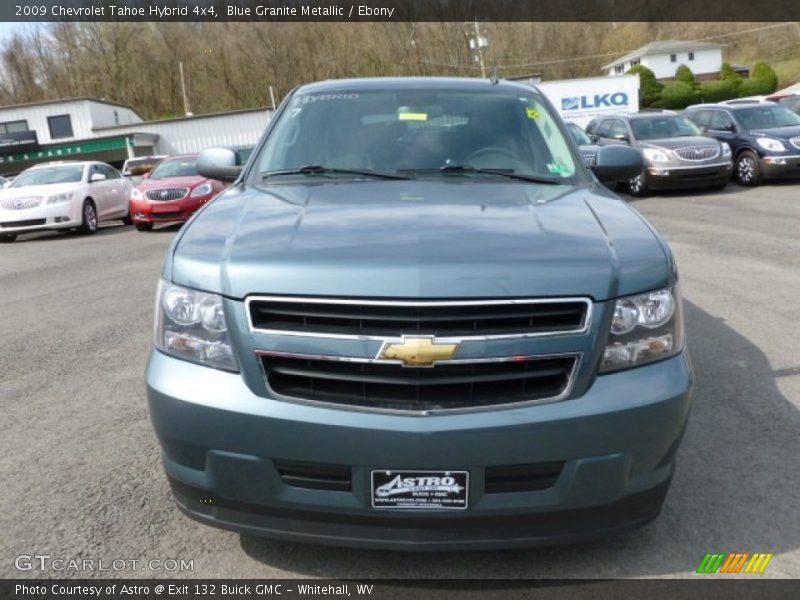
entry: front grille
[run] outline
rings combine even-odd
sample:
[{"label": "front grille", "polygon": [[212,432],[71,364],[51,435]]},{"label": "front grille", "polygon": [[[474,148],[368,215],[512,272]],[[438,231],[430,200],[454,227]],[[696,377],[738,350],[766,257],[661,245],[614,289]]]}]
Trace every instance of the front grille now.
[{"label": "front grille", "polygon": [[795,137],[790,139],[790,143],[796,148],[800,149],[800,137]]},{"label": "front grille", "polygon": [[25,227],[32,226],[44,225],[46,223],[46,219],[33,219],[31,220],[26,220],[6,222],[0,223],[0,227],[7,228]]},{"label": "front grille", "polygon": [[274,459],[273,462],[283,482],[292,487],[308,489],[343,491],[351,491],[351,472],[349,466],[342,465]]},{"label": "front grille", "polygon": [[553,486],[558,478],[564,466],[564,460],[544,463],[523,464],[487,467],[485,473],[485,490],[486,494],[545,490]]},{"label": "front grille", "polygon": [[480,407],[549,399],[559,397],[568,389],[578,359],[575,355],[551,357],[512,357],[481,362],[457,361],[437,364],[434,368],[414,367],[355,359],[340,359],[289,355],[274,353],[260,353],[270,390],[285,397],[365,408],[392,410],[431,411]]},{"label": "front grille", "polygon": [[720,150],[719,146],[692,146],[680,148],[674,150],[675,154],[681,159],[691,161],[698,161],[707,160],[715,158],[720,154]]},{"label": "front grille", "polygon": [[252,329],[262,331],[340,337],[398,337],[402,335],[434,335],[440,337],[524,336],[578,332],[586,328],[590,303],[582,299],[553,300],[447,301],[428,302],[323,300],[285,297],[261,298],[248,298],[248,308]]},{"label": "front grille", "polygon": [[159,189],[152,189],[145,191],[145,198],[156,201],[170,201],[182,199],[187,195],[189,190],[186,188],[163,188]]},{"label": "front grille", "polygon": [[5,198],[0,201],[0,206],[6,210],[23,210],[37,207],[41,204],[42,198],[40,197],[25,197],[21,198]]},{"label": "front grille", "polygon": [[165,211],[163,212],[155,212],[151,213],[153,218],[156,219],[168,220],[169,219],[177,219],[182,218],[183,213],[180,211]]}]

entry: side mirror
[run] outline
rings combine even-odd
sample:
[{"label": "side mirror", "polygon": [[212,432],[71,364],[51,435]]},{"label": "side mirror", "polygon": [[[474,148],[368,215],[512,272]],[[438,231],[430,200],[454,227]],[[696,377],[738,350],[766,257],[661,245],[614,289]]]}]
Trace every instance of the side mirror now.
[{"label": "side mirror", "polygon": [[97,182],[104,181],[107,179],[106,175],[105,175],[101,173],[93,173],[90,178],[90,182]]},{"label": "side mirror", "polygon": [[222,181],[230,181],[236,179],[241,171],[241,166],[237,165],[237,156],[235,151],[228,148],[220,147],[213,147],[202,151],[198,157],[198,170],[199,174],[210,179],[214,179]]},{"label": "side mirror", "polygon": [[628,180],[640,174],[643,168],[643,158],[640,151],[629,147],[611,145],[600,148],[591,169],[600,181],[606,182]]},{"label": "side mirror", "polygon": [[598,136],[595,134],[589,134],[589,138],[592,143],[596,145],[599,140],[599,136]]},{"label": "side mirror", "polygon": [[142,179],[148,179],[150,176],[151,171],[145,171],[141,176]]}]

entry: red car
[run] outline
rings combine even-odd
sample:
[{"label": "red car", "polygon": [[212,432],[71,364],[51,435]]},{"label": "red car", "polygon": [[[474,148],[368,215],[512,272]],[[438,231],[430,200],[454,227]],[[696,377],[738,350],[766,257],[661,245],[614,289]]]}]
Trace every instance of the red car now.
[{"label": "red car", "polygon": [[201,176],[197,169],[197,155],[181,155],[167,158],[160,162],[131,193],[130,206],[130,216],[138,231],[150,231],[155,223],[182,222],[188,220],[203,205],[211,200],[227,186],[223,182]]}]

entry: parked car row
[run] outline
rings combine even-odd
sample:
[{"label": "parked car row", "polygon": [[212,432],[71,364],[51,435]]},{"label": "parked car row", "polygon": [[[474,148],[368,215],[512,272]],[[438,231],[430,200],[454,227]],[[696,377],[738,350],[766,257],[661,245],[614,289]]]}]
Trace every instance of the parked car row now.
[{"label": "parked car row", "polygon": [[626,145],[641,150],[645,167],[640,175],[624,183],[633,196],[645,196],[650,190],[723,188],[732,177],[740,184],[746,186],[759,185],[763,180],[800,176],[800,116],[787,107],[795,97],[789,96],[784,104],[752,100],[690,106],[681,114],[672,111],[648,110],[626,115],[614,114],[597,116],[587,125],[585,132],[572,123],[570,130],[584,158],[590,164],[600,147],[607,145]]},{"label": "parked car row", "polygon": [[[227,183],[198,175],[197,155],[136,157],[125,162],[122,173],[106,163],[95,161],[64,161],[44,163],[27,169],[11,181],[0,177],[0,242],[13,242],[19,234],[42,230],[77,231],[86,234],[94,233],[102,221],[122,220],[126,224],[133,223],[139,231],[149,231],[158,223],[184,222],[225,188]],[[237,163],[244,165],[252,148],[236,148]]]}]

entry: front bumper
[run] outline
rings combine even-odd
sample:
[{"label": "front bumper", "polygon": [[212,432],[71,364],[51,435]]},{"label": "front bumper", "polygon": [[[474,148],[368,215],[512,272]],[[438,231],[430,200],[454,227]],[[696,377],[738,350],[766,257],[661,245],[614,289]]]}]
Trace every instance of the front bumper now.
[{"label": "front bumper", "polygon": [[[179,507],[189,516],[208,524],[250,534],[299,541],[365,547],[417,550],[466,549],[525,546],[583,540],[642,525],[658,515],[674,468],[674,457],[688,417],[693,376],[686,352],[656,364],[598,377],[583,396],[566,401],[501,410],[433,416],[410,416],[348,411],[284,402],[253,394],[241,376],[195,365],[152,351],[146,377],[151,418],[163,449],[163,462]],[[469,508],[461,511],[371,509],[369,477],[372,469],[469,470]],[[485,474],[486,467],[546,462],[563,460],[563,467],[552,486],[537,491],[486,493]],[[277,459],[349,466],[352,486],[346,491],[307,489],[287,484],[273,463]]]},{"label": "front bumper", "polygon": [[82,221],[81,209],[82,203],[66,202],[52,205],[44,204],[34,208],[19,210],[8,210],[0,209],[0,234],[33,232],[43,230],[71,228],[80,226]]},{"label": "front bumper", "polygon": [[687,166],[656,165],[652,164],[645,169],[645,179],[648,187],[652,189],[689,189],[720,186],[725,184],[730,180],[732,172],[732,161],[709,165]]},{"label": "front bumper", "polygon": [[759,161],[761,171],[764,177],[770,179],[793,178],[800,177],[800,155],[787,156],[772,155],[768,156],[760,157]]},{"label": "front bumper", "polygon": [[205,196],[193,197],[189,196],[176,201],[166,201],[130,200],[130,213],[133,223],[151,223],[186,222],[196,211],[213,198],[213,193]]}]

